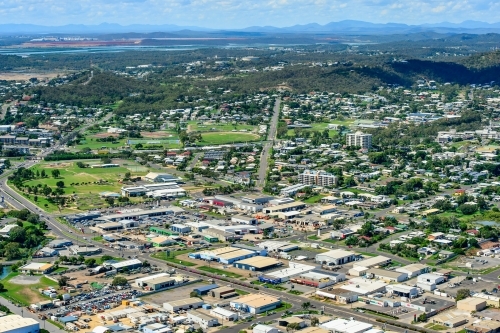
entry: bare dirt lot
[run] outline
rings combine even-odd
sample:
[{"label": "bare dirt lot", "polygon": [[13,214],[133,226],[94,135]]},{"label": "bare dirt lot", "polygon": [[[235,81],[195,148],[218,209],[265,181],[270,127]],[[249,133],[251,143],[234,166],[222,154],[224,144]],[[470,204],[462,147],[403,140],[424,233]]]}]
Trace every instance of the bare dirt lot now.
[{"label": "bare dirt lot", "polygon": [[32,78],[36,77],[39,81],[49,80],[58,76],[63,76],[69,74],[64,72],[27,72],[0,72],[0,80],[13,81],[26,81]]},{"label": "bare dirt lot", "polygon": [[114,137],[118,137],[120,135],[116,133],[112,133],[102,132],[103,133],[98,133],[93,135],[93,137],[100,138]]},{"label": "bare dirt lot", "polygon": [[28,285],[37,284],[40,280],[40,276],[32,276],[18,275],[10,280],[10,283],[12,283],[20,285]]},{"label": "bare dirt lot", "polygon": [[164,303],[178,300],[188,298],[190,297],[190,293],[194,288],[205,285],[210,284],[204,280],[203,282],[199,282],[191,284],[185,286],[164,291],[150,295],[145,297],[140,297],[145,301],[162,306]]}]

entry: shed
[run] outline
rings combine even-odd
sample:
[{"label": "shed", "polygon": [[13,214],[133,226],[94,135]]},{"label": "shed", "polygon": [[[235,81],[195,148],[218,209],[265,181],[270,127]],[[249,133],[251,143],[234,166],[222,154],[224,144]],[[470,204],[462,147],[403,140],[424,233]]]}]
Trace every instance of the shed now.
[{"label": "shed", "polygon": [[216,284],[211,284],[209,285],[201,286],[193,289],[193,291],[197,293],[199,295],[205,295],[207,294],[213,289],[219,288],[220,287]]}]

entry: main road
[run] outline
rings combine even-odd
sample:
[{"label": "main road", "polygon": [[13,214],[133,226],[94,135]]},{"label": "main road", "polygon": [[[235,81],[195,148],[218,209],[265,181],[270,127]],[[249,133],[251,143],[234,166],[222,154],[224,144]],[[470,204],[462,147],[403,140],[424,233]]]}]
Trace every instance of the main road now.
[{"label": "main road", "polygon": [[256,185],[257,189],[263,189],[265,183],[269,161],[270,153],[272,149],[275,138],[276,139],[278,120],[279,120],[280,110],[281,98],[278,98],[275,102],[273,113],[269,127],[267,141],[264,145],[261,154],[259,167],[258,174],[258,179]]}]

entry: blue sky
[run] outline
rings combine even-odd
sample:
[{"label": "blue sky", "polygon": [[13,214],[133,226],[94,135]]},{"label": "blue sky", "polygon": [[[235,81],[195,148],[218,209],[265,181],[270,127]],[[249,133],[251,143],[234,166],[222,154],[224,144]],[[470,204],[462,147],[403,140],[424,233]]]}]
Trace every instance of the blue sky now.
[{"label": "blue sky", "polygon": [[269,25],[281,27],[315,22],[321,24],[348,19],[369,21],[379,23],[394,22],[411,24],[444,22],[461,22],[467,20],[478,20],[492,23],[500,21],[500,1],[496,0],[0,0],[0,23],[28,23],[52,26],[70,24],[97,24],[105,22],[123,24],[174,24],[188,26],[201,26],[211,28],[241,28],[256,25],[262,26]]}]

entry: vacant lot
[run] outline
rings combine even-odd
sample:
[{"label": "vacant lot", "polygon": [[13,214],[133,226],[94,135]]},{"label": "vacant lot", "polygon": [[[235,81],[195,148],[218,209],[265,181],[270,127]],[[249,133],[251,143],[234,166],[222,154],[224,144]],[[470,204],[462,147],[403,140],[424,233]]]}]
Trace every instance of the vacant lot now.
[{"label": "vacant lot", "polygon": [[[56,183],[60,181],[64,182],[64,191],[66,195],[75,195],[75,201],[70,204],[69,211],[94,209],[105,206],[104,200],[99,197],[99,192],[119,192],[122,186],[118,181],[124,177],[125,173],[131,172],[132,176],[143,176],[148,172],[135,172],[133,168],[118,167],[110,168],[79,168],[75,162],[64,162],[56,163],[52,162],[50,163],[43,163],[33,168],[34,173],[44,170],[48,176],[47,178],[40,178],[24,183],[31,186],[46,185],[54,189],[57,187]],[[50,212],[59,210],[56,206],[45,199],[43,195],[39,194],[37,202],[34,201],[34,195],[30,195],[29,199],[39,206]],[[82,162],[90,165],[102,163],[98,160],[86,160]],[[55,169],[59,170],[60,176],[57,178],[52,177],[51,172]]]},{"label": "vacant lot", "polygon": [[0,296],[26,306],[35,303],[49,299],[48,297],[41,295],[37,290],[41,288],[46,288],[50,286],[57,288],[57,283],[45,277],[27,277],[19,276],[19,273],[13,272],[8,275],[5,279],[0,281],[4,286],[5,291],[0,293]]}]

